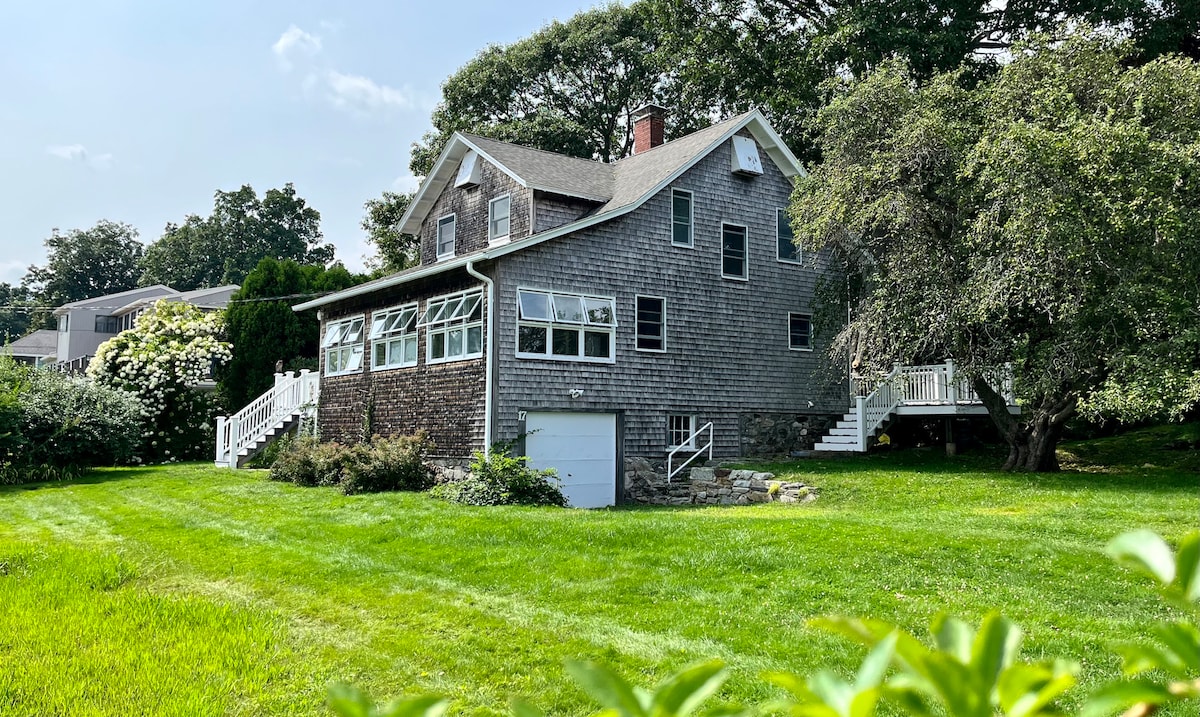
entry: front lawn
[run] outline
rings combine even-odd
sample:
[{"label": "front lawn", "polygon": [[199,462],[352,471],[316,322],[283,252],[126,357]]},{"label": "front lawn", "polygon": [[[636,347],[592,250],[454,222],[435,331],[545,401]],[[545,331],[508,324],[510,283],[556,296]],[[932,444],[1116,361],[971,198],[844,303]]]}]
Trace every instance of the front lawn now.
[{"label": "front lawn", "polygon": [[451,696],[460,712],[503,711],[509,695],[524,695],[551,712],[582,714],[592,708],[561,670],[564,657],[599,659],[646,684],[697,658],[719,656],[735,668],[723,698],[755,702],[772,694],[756,676],[766,669],[809,672],[824,664],[845,670],[859,662],[860,648],[806,627],[806,619],[829,613],[877,616],[919,631],[940,611],[977,619],[996,606],[1027,630],[1026,654],[1080,659],[1087,684],[1116,675],[1110,645],[1142,637],[1148,622],[1169,615],[1145,581],[1112,565],[1101,550],[1111,536],[1134,527],[1150,527],[1173,539],[1197,525],[1200,508],[1200,464],[1194,451],[1158,452],[1168,436],[1161,432],[1067,447],[1075,469],[1055,476],[1006,475],[989,470],[985,459],[912,453],[771,466],[819,486],[821,499],[811,505],[591,511],[457,507],[412,494],[344,496],[335,490],[268,483],[261,472],[220,470],[200,465],[98,471],[76,482],[0,489],[0,714],[12,715],[85,714],[321,714],[326,685],[349,680],[381,696],[431,691]]}]

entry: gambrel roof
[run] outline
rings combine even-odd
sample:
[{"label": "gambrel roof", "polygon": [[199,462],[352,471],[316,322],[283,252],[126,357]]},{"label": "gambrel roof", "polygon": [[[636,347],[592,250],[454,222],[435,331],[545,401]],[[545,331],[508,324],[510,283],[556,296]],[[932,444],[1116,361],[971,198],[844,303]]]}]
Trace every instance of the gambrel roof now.
[{"label": "gambrel roof", "polygon": [[310,309],[482,261],[509,254],[611,219],[635,210],[735,134],[745,128],[786,177],[791,178],[805,174],[801,164],[757,109],[610,164],[581,159],[455,132],[415,196],[400,223],[400,232],[417,235],[438,197],[454,182],[460,161],[472,150],[524,186],[535,190],[595,201],[597,208],[581,219],[504,244],[407,270],[294,306],[295,311]]}]

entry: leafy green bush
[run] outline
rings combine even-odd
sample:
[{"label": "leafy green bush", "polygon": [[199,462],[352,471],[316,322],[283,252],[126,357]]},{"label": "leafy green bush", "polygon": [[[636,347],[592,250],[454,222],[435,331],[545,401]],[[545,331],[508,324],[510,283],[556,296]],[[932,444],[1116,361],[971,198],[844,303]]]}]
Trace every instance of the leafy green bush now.
[{"label": "leafy green bush", "polygon": [[433,485],[433,473],[424,461],[431,444],[426,434],[421,432],[414,436],[373,437],[370,443],[357,446],[351,451],[350,460],[346,463],[340,485],[346,495],[367,492],[400,491],[422,491]]},{"label": "leafy green bush", "polygon": [[19,462],[27,465],[76,466],[112,465],[127,462],[134,457],[140,444],[143,428],[141,404],[133,395],[121,390],[100,385],[90,380],[45,370],[31,371],[25,390],[19,394],[20,426],[24,446]]},{"label": "leafy green bush", "polygon": [[276,481],[287,482],[302,486],[327,486],[336,485],[341,482],[345,468],[351,459],[351,449],[336,443],[323,443],[314,436],[306,435],[296,438],[284,438],[279,440],[287,442],[285,448],[280,450],[270,470],[269,478]]},{"label": "leafy green bush", "polygon": [[461,480],[443,483],[434,487],[431,492],[435,497],[455,503],[480,506],[513,504],[566,506],[567,501],[560,488],[554,469],[538,470],[527,467],[528,457],[512,457],[506,447],[498,446],[487,456],[475,451],[469,474]]}]

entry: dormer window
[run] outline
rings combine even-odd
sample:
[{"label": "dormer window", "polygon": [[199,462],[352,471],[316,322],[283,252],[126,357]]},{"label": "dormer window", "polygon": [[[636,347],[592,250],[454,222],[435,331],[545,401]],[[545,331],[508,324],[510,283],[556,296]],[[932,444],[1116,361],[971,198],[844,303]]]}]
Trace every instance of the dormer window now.
[{"label": "dormer window", "polygon": [[489,204],[489,242],[495,242],[508,238],[510,231],[510,219],[511,197],[507,195],[492,200]]},{"label": "dormer window", "polygon": [[436,253],[438,260],[455,256],[455,238],[456,218],[454,214],[438,219],[437,225],[436,248]]}]

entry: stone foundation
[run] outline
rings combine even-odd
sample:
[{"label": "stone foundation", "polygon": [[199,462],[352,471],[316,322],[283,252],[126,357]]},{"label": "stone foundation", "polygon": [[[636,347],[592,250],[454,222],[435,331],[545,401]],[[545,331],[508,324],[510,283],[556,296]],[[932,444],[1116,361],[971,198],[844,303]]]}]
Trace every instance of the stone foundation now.
[{"label": "stone foundation", "polygon": [[718,467],[696,467],[682,472],[669,482],[662,464],[656,465],[643,458],[630,458],[625,461],[625,502],[661,505],[740,505],[775,502],[786,503],[806,503],[815,500],[817,496],[814,487],[798,482],[774,480],[774,474],[744,470],[734,470]]},{"label": "stone foundation", "polygon": [[743,413],[739,418],[740,451],[743,456],[789,456],[806,451],[812,451],[815,445],[837,421],[839,417],[835,415],[814,415],[763,413]]}]

